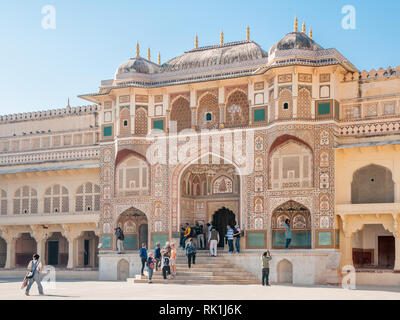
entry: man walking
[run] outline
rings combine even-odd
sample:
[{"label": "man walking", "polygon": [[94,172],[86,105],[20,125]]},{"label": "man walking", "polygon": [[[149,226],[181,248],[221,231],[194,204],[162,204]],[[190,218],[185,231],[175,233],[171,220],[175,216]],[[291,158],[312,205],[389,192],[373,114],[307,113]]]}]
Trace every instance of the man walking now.
[{"label": "man walking", "polygon": [[228,243],[229,249],[229,253],[233,254],[234,250],[233,244],[233,240],[234,236],[233,238],[234,233],[233,230],[229,224],[228,227],[226,237]]},{"label": "man walking", "polygon": [[117,246],[118,254],[121,254],[123,250],[123,245],[124,235],[122,229],[119,227],[118,226],[115,230],[115,234],[117,243]]},{"label": "man walking", "polygon": [[41,283],[40,271],[42,271],[42,265],[38,258],[40,258],[38,254],[34,254],[33,256],[33,260],[31,260],[28,266],[27,270],[33,274],[34,275],[29,278],[25,293],[26,296],[29,296],[29,292],[34,282],[36,282],[38,287],[38,290],[40,295],[44,295],[43,290]]},{"label": "man walking", "polygon": [[216,257],[217,255],[217,246],[220,240],[219,233],[215,228],[216,227],[212,227],[210,233],[209,231],[208,242],[211,256]]}]

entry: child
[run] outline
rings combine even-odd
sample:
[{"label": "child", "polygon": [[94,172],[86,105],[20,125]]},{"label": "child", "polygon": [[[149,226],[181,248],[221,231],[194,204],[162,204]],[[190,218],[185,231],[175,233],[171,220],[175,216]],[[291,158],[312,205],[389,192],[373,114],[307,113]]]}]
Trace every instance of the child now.
[{"label": "child", "polygon": [[168,253],[166,252],[165,252],[162,258],[161,266],[164,280],[168,279],[166,278],[170,279],[171,272],[170,269],[170,258]]},{"label": "child", "polygon": [[153,254],[149,252],[147,261],[148,273],[148,283],[152,283],[152,280],[153,272],[157,262],[156,259],[153,258]]}]

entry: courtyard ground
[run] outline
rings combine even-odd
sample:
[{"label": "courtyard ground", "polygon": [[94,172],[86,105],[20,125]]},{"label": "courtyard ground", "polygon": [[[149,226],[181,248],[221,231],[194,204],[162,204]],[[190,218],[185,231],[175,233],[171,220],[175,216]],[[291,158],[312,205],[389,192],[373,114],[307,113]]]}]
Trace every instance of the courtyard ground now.
[{"label": "courtyard ground", "polygon": [[60,280],[56,282],[56,288],[44,290],[46,295],[40,297],[35,283],[31,290],[31,297],[24,296],[24,290],[20,289],[21,279],[0,279],[0,300],[51,300],[55,299],[68,300],[172,300],[271,300],[290,300],[294,299],[307,300],[311,299],[336,300],[379,300],[383,299],[400,300],[400,287],[360,287],[354,290],[350,290],[332,286],[312,286],[274,285],[270,287],[263,287],[259,285],[200,285],[148,284],[134,284],[126,282],[80,281],[74,281]]}]

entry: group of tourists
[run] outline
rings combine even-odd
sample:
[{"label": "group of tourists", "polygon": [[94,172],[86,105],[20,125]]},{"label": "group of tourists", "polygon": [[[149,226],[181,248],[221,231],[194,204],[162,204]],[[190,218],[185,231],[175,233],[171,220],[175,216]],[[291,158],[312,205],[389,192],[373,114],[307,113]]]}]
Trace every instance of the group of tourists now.
[{"label": "group of tourists", "polygon": [[161,269],[163,275],[163,279],[172,279],[176,277],[176,263],[177,251],[174,244],[170,244],[170,242],[166,242],[165,246],[161,249],[160,243],[156,243],[156,246],[154,250],[154,254],[148,251],[144,242],[139,252],[142,264],[141,275],[144,276],[144,272],[145,266],[147,266],[148,274],[148,282],[152,284],[152,279],[154,271]]},{"label": "group of tourists", "polygon": [[[180,230],[180,247],[185,250],[187,241],[191,239],[195,246],[200,250],[205,250],[208,248],[210,252],[210,255],[214,257],[217,256],[217,247],[220,240],[220,233],[211,223],[207,223],[205,228],[198,221],[194,226],[190,226],[190,223],[186,223],[185,225],[181,225]],[[227,229],[227,233],[224,235],[225,241],[228,245],[229,249],[228,253],[234,253],[234,247],[236,247],[236,253],[240,253],[240,246],[241,230],[239,225],[232,226],[228,224]],[[207,239],[207,244],[206,246],[205,239]]]}]

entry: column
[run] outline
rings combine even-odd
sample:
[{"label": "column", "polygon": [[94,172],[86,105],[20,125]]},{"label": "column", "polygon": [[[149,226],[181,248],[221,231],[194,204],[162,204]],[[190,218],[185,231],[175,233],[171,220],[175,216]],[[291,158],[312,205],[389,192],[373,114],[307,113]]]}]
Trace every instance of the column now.
[{"label": "column", "polygon": [[15,268],[15,264],[16,238],[12,237],[10,238],[4,238],[7,244],[7,253],[5,267],[6,269],[10,269]]},{"label": "column", "polygon": [[67,240],[68,242],[68,260],[67,269],[71,269],[76,267],[78,263],[77,259],[78,249],[78,237],[81,235],[82,231],[78,226],[69,225],[65,224],[66,225],[62,225],[64,230],[63,235]]},{"label": "column", "polygon": [[32,232],[32,237],[36,240],[37,246],[37,254],[39,255],[43,265],[45,264],[46,243],[47,239],[48,239],[49,235],[46,230],[41,226],[33,225],[35,226],[31,226]]},{"label": "column", "polygon": [[352,233],[350,232],[345,232],[344,235],[344,251],[343,264],[346,265],[353,265],[352,248]]},{"label": "column", "polygon": [[395,234],[394,232],[395,240],[395,259],[394,270],[399,271],[400,271],[400,232],[396,232]]}]

